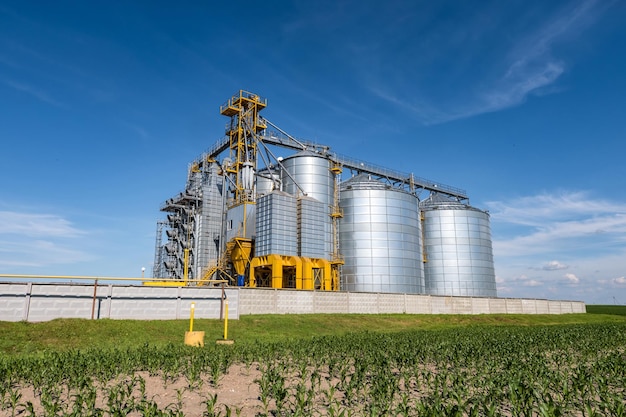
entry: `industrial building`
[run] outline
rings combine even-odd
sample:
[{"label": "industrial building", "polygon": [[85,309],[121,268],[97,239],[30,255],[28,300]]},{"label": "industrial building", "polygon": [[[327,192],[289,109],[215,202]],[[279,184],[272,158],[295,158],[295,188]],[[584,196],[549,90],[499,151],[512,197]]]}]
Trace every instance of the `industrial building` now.
[{"label": "industrial building", "polygon": [[[310,290],[496,297],[496,290],[489,217],[488,213],[471,206],[464,190],[336,154],[327,146],[295,138],[259,114],[267,105],[266,98],[241,90],[220,107],[220,113],[228,118],[225,136],[190,164],[184,190],[163,203],[164,219],[158,222],[153,277],[160,279],[159,285],[212,285],[218,280],[226,280],[230,286],[284,288]],[[277,155],[277,149],[290,155]]]}]

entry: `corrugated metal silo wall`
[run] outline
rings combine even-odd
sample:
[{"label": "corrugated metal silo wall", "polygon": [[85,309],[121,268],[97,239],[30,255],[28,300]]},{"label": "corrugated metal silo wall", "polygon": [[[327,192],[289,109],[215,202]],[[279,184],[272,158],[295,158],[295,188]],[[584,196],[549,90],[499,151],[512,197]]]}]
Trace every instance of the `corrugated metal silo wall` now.
[{"label": "corrugated metal silo wall", "polygon": [[297,230],[297,215],[296,198],[283,192],[278,191],[274,191],[258,198],[257,202],[256,219],[256,229],[255,252],[254,256],[263,256],[271,254],[279,254],[283,255],[296,256],[298,251]]},{"label": "corrugated metal silo wall", "polygon": [[409,193],[389,188],[377,181],[356,177],[342,184],[341,191],[341,205],[343,216],[339,223],[339,238],[340,250],[345,262],[342,268],[341,281],[341,289],[345,291],[366,292],[409,293],[416,294],[424,292],[424,282],[421,255],[421,232],[417,198]]},{"label": "corrugated metal silo wall", "polygon": [[460,204],[422,205],[424,220],[424,242],[427,261],[424,266],[426,293],[433,295],[497,297],[489,216],[486,212]]},{"label": "corrugated metal silo wall", "polygon": [[302,197],[298,199],[297,207],[298,215],[298,234],[299,256],[311,258],[326,258],[324,229],[328,215],[326,213],[325,205],[315,199],[307,197]]}]

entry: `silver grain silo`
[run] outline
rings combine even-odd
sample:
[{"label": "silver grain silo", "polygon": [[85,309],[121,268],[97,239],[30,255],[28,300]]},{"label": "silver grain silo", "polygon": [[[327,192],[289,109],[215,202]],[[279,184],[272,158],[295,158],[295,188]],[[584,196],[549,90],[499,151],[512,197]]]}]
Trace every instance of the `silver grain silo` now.
[{"label": "silver grain silo", "polygon": [[292,156],[286,158],[281,162],[284,169],[281,174],[281,178],[283,186],[283,191],[295,196],[300,196],[305,195],[313,198],[322,203],[324,210],[324,221],[323,228],[324,242],[323,259],[330,259],[330,254],[332,251],[332,231],[330,214],[330,208],[333,203],[334,187],[334,178],[333,174],[330,170],[330,161],[326,158],[313,152],[303,151]]},{"label": "silver grain silo", "polygon": [[294,256],[298,255],[297,205],[295,197],[280,191],[274,191],[257,199],[256,216],[256,234],[254,256],[264,256],[272,254],[276,254]]},{"label": "silver grain silo", "polygon": [[497,297],[496,288],[489,215],[485,212],[465,204],[450,200],[438,194],[433,194],[420,204],[423,221],[425,262],[424,266],[426,293],[434,295]]},{"label": "silver grain silo", "polygon": [[257,196],[261,196],[269,193],[275,190],[280,190],[280,175],[278,171],[273,168],[265,168],[258,171],[256,175],[256,192]]},{"label": "silver grain silo", "polygon": [[400,293],[424,293],[424,283],[421,254],[421,233],[417,197],[402,190],[394,188],[361,174],[341,184],[341,196],[340,205],[343,211],[343,216],[339,223],[339,240],[340,250],[345,262],[342,268],[342,278],[341,289],[346,291]]}]

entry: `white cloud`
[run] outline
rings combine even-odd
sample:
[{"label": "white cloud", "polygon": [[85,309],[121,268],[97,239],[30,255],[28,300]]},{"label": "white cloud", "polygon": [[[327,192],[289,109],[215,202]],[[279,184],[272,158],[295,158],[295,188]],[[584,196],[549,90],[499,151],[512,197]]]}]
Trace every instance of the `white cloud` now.
[{"label": "white cloud", "polygon": [[573,284],[577,284],[581,281],[580,280],[576,275],[571,273],[568,273],[564,275],[564,277],[567,283]]},{"label": "white cloud", "polygon": [[567,269],[568,265],[563,264],[558,261],[554,260],[543,265],[542,269],[550,271],[554,270],[558,270]]},{"label": "white cloud", "polygon": [[[612,298],[615,287],[623,288],[626,283],[623,273],[626,256],[626,204],[618,201],[595,198],[587,192],[562,192],[517,198],[509,201],[492,202],[487,204],[491,214],[492,224],[495,268],[499,276],[507,282],[508,294],[518,297],[555,297],[559,299],[581,299],[593,303],[605,303]],[[555,275],[554,270],[568,272]],[[541,288],[540,283],[547,285]]]},{"label": "white cloud", "polygon": [[[587,192],[562,192],[557,194],[544,194],[519,198],[508,201],[494,201],[486,203],[492,218],[494,234],[494,253],[499,257],[557,253],[557,251],[570,251],[578,249],[586,249],[591,255],[594,248],[621,247],[626,241],[626,204],[592,198]],[[515,236],[498,237],[498,224],[509,224],[517,227]],[[555,266],[548,264],[546,269]]]}]

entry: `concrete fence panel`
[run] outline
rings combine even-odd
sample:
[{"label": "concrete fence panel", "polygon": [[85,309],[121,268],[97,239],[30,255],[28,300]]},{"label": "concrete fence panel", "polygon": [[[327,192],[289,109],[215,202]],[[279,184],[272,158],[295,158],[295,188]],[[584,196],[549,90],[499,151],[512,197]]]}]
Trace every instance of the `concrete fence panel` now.
[{"label": "concrete fence panel", "polygon": [[506,304],[506,300],[504,299],[500,299],[493,298],[489,299],[489,310],[491,314],[505,314],[507,313]]},{"label": "concrete fence panel", "polygon": [[567,301],[457,297],[403,294],[334,292],[245,288],[229,287],[222,293],[222,288],[192,287],[154,287],[108,284],[101,285],[66,283],[0,283],[0,321],[44,321],[59,318],[101,318],[146,320],[159,319],[189,319],[191,303],[195,303],[194,315],[198,318],[220,318],[223,314],[222,306],[227,300],[229,309],[229,318],[236,319],[242,315],[261,314],[300,314],[323,313],[381,314],[553,314],[585,313],[585,303],[577,301]]},{"label": "concrete fence panel", "polygon": [[281,314],[310,314],[314,313],[314,306],[313,299],[314,293],[311,291],[285,290],[280,291],[276,289],[276,313]]},{"label": "concrete fence panel", "polygon": [[490,310],[489,309],[489,299],[487,298],[472,298],[472,314],[488,314]]},{"label": "concrete fence panel", "polygon": [[509,314],[522,314],[523,312],[522,300],[520,299],[505,299],[506,309],[506,313]]},{"label": "concrete fence panel", "polygon": [[315,313],[321,313],[325,314],[332,313],[347,313],[349,310],[349,294],[347,293],[314,292],[314,303]]},{"label": "concrete fence panel", "polygon": [[379,313],[378,308],[378,294],[374,293],[349,293],[349,301],[348,303],[349,309],[348,313],[362,314],[366,314],[370,313],[377,314]]},{"label": "concrete fence panel", "polygon": [[378,294],[378,310],[379,314],[401,314],[406,312],[406,305],[405,294],[382,294]]}]

